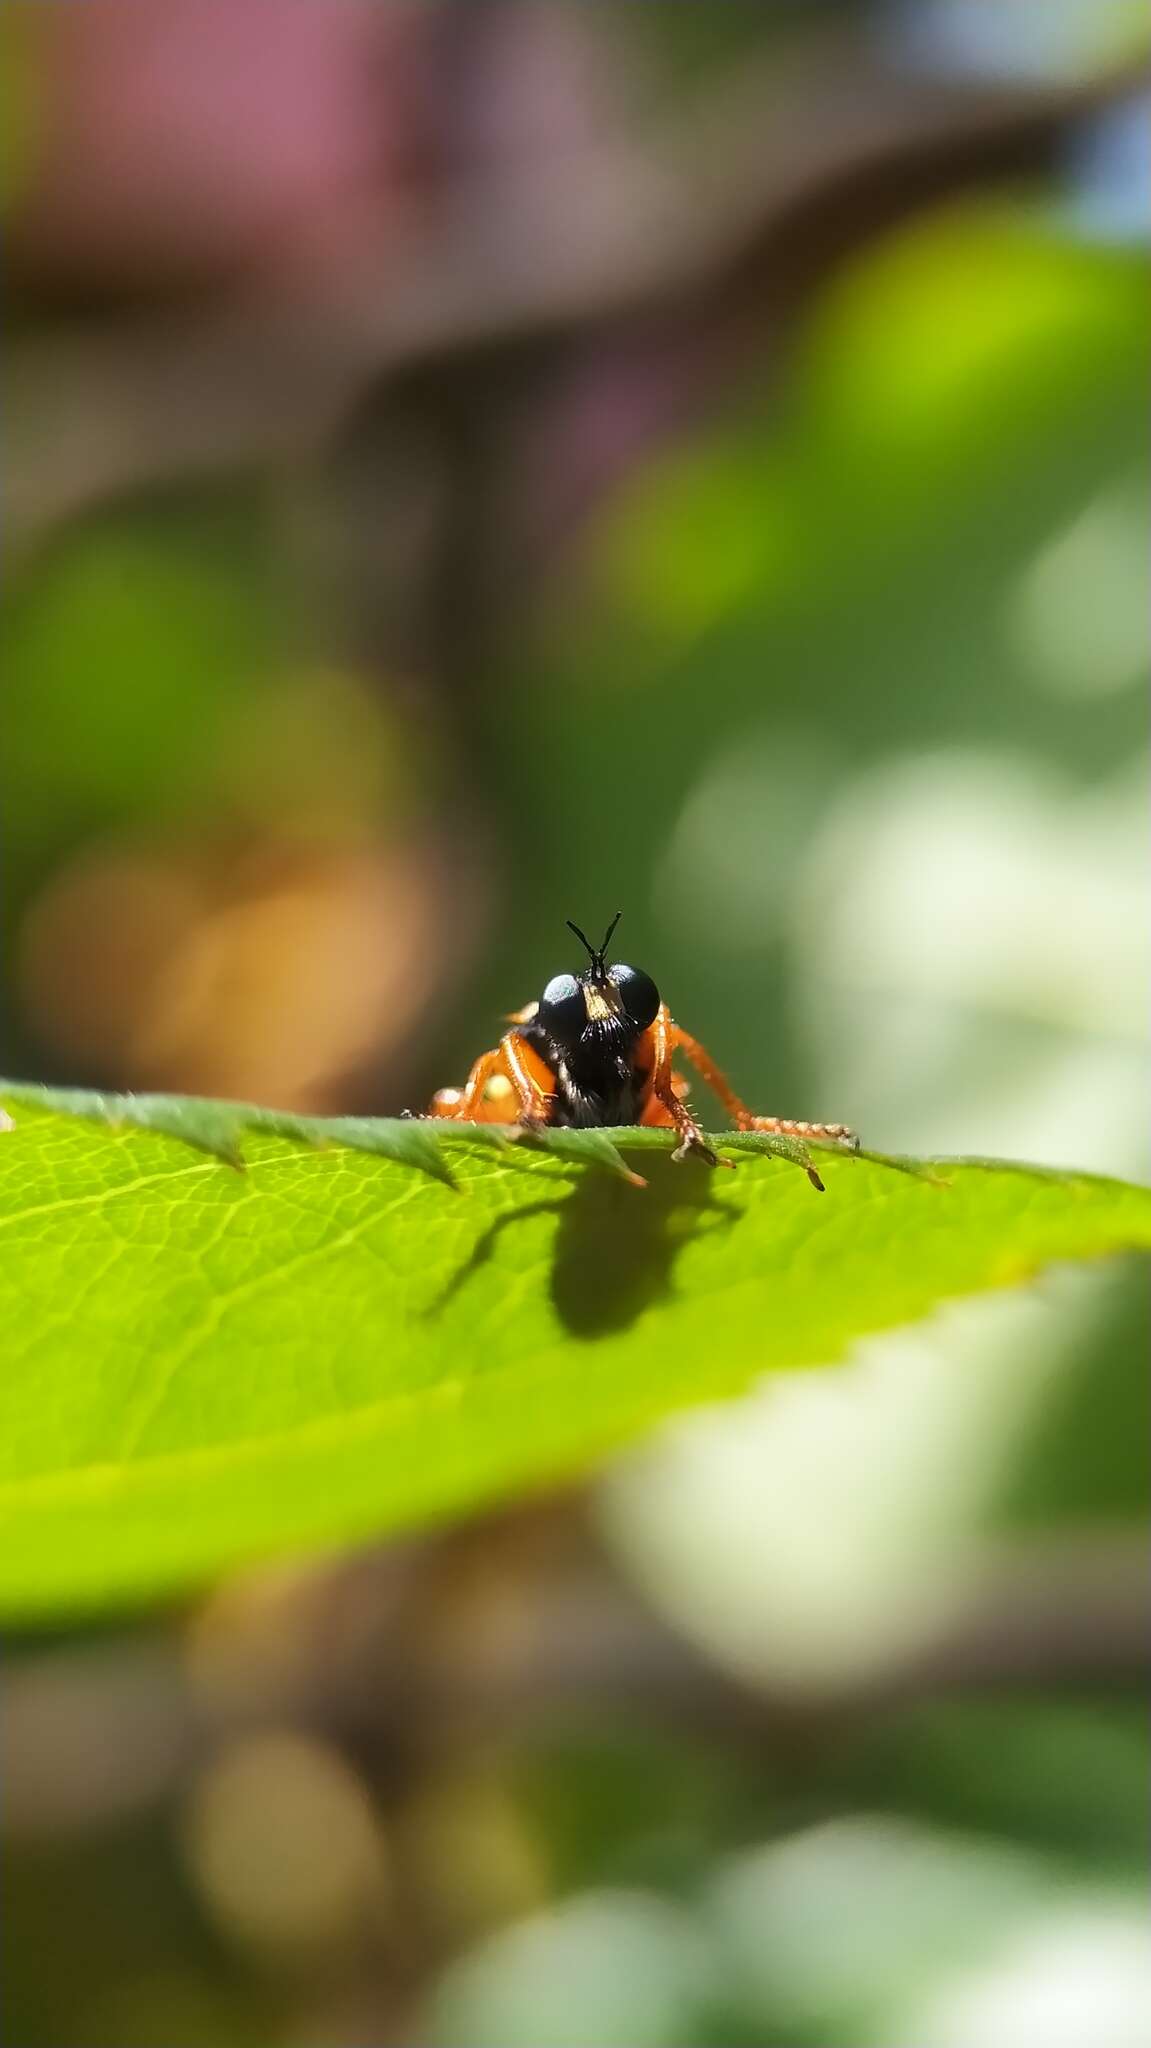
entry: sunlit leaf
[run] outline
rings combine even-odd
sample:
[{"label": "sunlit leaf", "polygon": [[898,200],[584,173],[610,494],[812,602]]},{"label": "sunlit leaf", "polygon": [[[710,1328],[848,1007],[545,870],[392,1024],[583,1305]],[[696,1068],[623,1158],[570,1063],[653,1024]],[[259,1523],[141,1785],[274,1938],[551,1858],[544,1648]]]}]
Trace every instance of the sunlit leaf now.
[{"label": "sunlit leaf", "polygon": [[667,1133],[632,1131],[573,1133],[513,1145],[502,1130],[371,1119],[311,1119],[216,1102],[56,1093],[11,1085],[0,1090],[14,1123],[0,1138],[0,1278],[8,1343],[0,1401],[0,1607],[13,1616],[65,1612],[176,1588],[258,1555],[414,1527],[489,1499],[510,1497],[586,1468],[670,1410],[736,1393],[763,1371],[833,1362],[858,1335],[924,1316],[939,1300],[1023,1281],[1047,1263],[1151,1244],[1151,1191],[1105,1180],[986,1162],[913,1163],[821,1149],[822,1196],[800,1170],[802,1148],[769,1138],[717,1138],[735,1172],[673,1162]]}]

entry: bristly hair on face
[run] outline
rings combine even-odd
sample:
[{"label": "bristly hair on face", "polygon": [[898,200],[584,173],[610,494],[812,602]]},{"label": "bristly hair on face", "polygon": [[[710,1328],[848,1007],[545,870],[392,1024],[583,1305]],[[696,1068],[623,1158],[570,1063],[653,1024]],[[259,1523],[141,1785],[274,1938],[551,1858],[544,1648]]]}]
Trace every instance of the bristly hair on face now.
[{"label": "bristly hair on face", "polygon": [[610,923],[598,948],[593,947],[582,930],[570,920],[565,920],[566,925],[584,945],[592,961],[593,973],[597,979],[603,979],[605,972],[605,959],[607,947],[620,920],[621,912],[617,911]]}]

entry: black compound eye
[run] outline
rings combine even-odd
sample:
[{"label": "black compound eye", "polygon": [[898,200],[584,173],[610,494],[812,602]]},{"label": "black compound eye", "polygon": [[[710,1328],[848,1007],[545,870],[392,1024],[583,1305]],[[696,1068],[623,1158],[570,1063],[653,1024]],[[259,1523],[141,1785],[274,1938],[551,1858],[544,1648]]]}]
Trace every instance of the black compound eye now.
[{"label": "black compound eye", "polygon": [[660,995],[655,983],[644,971],[619,963],[608,968],[608,977],[618,991],[623,1010],[629,1021],[639,1029],[645,1029],[653,1023],[660,1006]]},{"label": "black compound eye", "polygon": [[579,981],[570,974],[560,974],[550,980],[543,991],[538,1010],[538,1021],[544,1030],[560,1044],[573,1045],[581,1035],[587,1023],[587,1013],[584,991]]}]

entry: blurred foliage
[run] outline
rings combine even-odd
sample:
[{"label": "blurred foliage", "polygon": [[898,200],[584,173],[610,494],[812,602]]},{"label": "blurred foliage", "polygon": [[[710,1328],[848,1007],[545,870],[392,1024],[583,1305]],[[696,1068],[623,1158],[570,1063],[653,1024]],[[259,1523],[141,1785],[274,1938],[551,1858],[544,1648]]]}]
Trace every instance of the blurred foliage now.
[{"label": "blurred foliage", "polygon": [[[6,1070],[71,1084],[243,1096],[307,1115],[418,1109],[567,958],[563,922],[624,913],[628,949],[756,1103],[847,1119],[889,1150],[999,1154],[1129,1176],[1145,1175],[1146,489],[1143,475],[1146,230],[1140,210],[1146,11],[1092,0],[875,0],[875,4],[414,7],[276,0],[276,36],[249,0],[93,0],[3,10],[4,195],[13,348],[3,706]],[[796,2048],[1136,2048],[1145,2026],[1146,1262],[976,1302],[668,1433],[580,1498],[353,1559],[230,1579],[181,1614],[9,1643],[3,1699],[6,2024],[23,2048],[331,2048],[357,2042],[539,2048]],[[486,287],[535,271],[521,243],[484,247],[492,175],[523,200],[587,195],[603,162],[614,215],[657,159],[649,117],[689,122],[693,96],[763,66],[765,147],[790,112],[816,155],[845,109],[882,126],[900,78],[940,115],[967,92],[1070,91],[1127,63],[1118,92],[1055,111],[974,178],[948,180],[948,145],[887,159],[894,225],[829,240],[818,208],[736,317],[717,282],[677,312],[662,301],[389,371],[366,356],[357,405],[325,396],[353,306],[436,301],[445,220]],[[255,1352],[236,1366],[237,1403],[276,1360]],[[545,211],[548,256],[587,245]],[[795,1174],[792,1198],[824,1232],[829,1212]],[[266,337],[228,382],[229,336]],[[724,1353],[719,1308],[699,1363]]]}]

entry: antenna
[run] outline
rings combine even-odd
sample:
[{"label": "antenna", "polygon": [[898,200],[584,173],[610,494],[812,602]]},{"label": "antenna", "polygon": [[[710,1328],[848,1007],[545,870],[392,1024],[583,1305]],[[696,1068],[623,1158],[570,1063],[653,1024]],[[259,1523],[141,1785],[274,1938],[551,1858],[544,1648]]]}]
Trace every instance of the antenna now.
[{"label": "antenna", "polygon": [[570,920],[564,920],[567,926],[583,944],[591,959],[593,967],[598,975],[603,975],[606,949],[619,922],[622,913],[617,910],[606,931],[598,949],[593,946],[579,926]]}]

